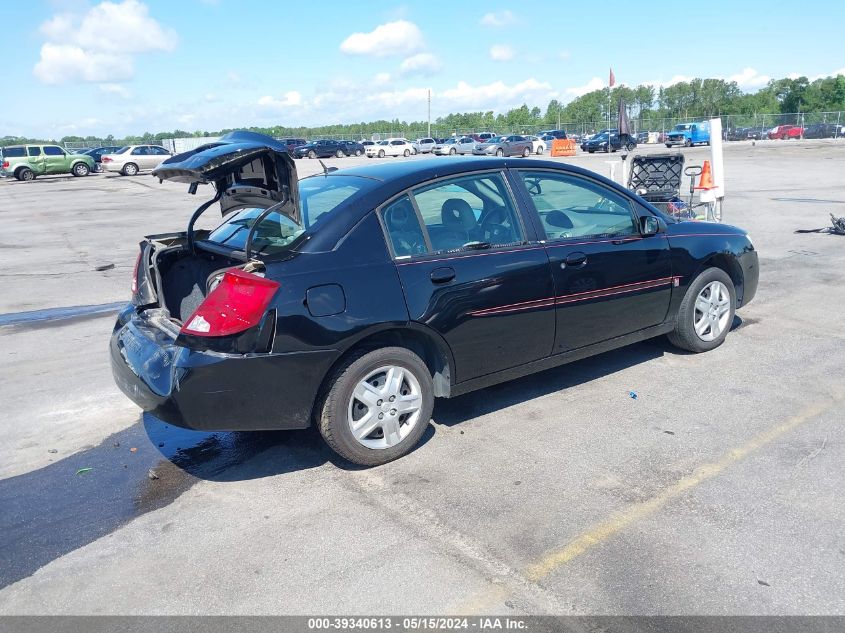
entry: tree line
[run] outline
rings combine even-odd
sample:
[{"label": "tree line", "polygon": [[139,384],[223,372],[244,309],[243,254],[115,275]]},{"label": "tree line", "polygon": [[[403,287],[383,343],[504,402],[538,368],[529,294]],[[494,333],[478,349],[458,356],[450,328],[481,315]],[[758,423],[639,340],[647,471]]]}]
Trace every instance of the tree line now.
[{"label": "tree line", "polygon": [[[556,99],[551,100],[544,109],[525,105],[497,114],[493,110],[447,114],[432,122],[432,135],[447,135],[454,131],[491,130],[549,127],[595,123],[614,118],[621,99],[626,103],[630,117],[642,120],[686,118],[697,119],[726,115],[755,115],[845,111],[845,75],[812,80],[803,77],[772,80],[755,92],[743,92],[736,82],[710,78],[693,80],[659,88],[649,85],[619,86],[591,91],[564,104]],[[276,138],[289,137],[311,138],[324,136],[355,138],[387,133],[398,136],[418,134],[427,128],[427,122],[393,119],[357,123],[310,127],[273,126],[247,128]],[[121,144],[155,143],[168,138],[217,136],[233,130],[199,131],[178,130],[127,136],[121,140],[110,135],[105,138],[74,136],[63,136],[58,142]],[[35,139],[8,136],[0,138],[0,146],[31,142],[56,142],[56,139]]]}]

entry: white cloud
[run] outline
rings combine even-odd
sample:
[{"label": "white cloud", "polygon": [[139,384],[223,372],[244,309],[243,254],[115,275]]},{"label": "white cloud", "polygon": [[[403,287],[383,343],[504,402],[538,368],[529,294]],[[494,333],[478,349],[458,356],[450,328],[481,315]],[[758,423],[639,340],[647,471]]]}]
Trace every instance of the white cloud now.
[{"label": "white cloud", "polygon": [[376,74],[372,82],[375,85],[383,85],[387,84],[391,81],[391,77],[390,73],[385,72],[381,72]]},{"label": "white cloud", "polygon": [[514,49],[508,45],[493,45],[489,50],[489,55],[492,60],[497,61],[508,61],[513,59],[515,55]]},{"label": "white cloud", "polygon": [[262,107],[275,110],[280,110],[294,107],[302,105],[303,101],[301,93],[297,91],[289,91],[284,94],[280,100],[272,96],[264,96],[258,99],[257,104]]},{"label": "white cloud", "polygon": [[357,32],[352,34],[341,43],[340,50],[344,53],[351,55],[369,55],[378,57],[396,55],[411,55],[424,48],[424,39],[420,30],[414,23],[406,20],[398,20],[377,26],[374,30],[368,33]]},{"label": "white cloud", "polygon": [[442,67],[440,60],[434,55],[430,53],[419,53],[405,59],[400,66],[400,73],[404,75],[418,74],[423,75],[430,75],[439,71]]},{"label": "white cloud", "polygon": [[497,27],[501,27],[513,24],[516,20],[514,15],[509,9],[497,12],[490,12],[484,15],[480,20],[480,24],[484,26]]},{"label": "white cloud", "polygon": [[759,74],[757,70],[751,67],[747,67],[739,73],[727,77],[727,82],[736,82],[740,88],[744,89],[753,88],[758,88],[764,86],[770,81],[770,76]]},{"label": "white cloud", "polygon": [[568,50],[560,50],[558,54],[558,58],[562,60],[569,60],[571,57],[571,52]]},{"label": "white cloud", "polygon": [[487,109],[501,110],[525,103],[545,103],[556,95],[549,83],[530,78],[524,81],[511,85],[498,81],[484,85],[474,86],[463,81],[459,82],[455,88],[448,89],[433,95],[433,99],[437,101],[439,107],[444,108],[448,111],[457,107],[483,107]]},{"label": "white cloud", "polygon": [[46,43],[41,47],[40,58],[33,70],[36,77],[46,84],[60,84],[72,81],[107,83],[121,82],[131,79],[134,73],[132,56],[115,54],[86,50],[78,46]]},{"label": "white cloud", "polygon": [[132,94],[125,85],[113,83],[104,83],[99,85],[99,90],[107,94],[112,94],[120,97],[124,99],[128,99],[132,97]]},{"label": "white cloud", "polygon": [[75,81],[113,83],[130,79],[134,73],[133,55],[158,51],[170,51],[175,48],[177,40],[175,32],[162,26],[154,19],[150,17],[147,6],[137,0],[124,0],[120,3],[105,1],[87,10],[84,14],[63,13],[55,15],[40,26],[40,33],[48,40],[42,45],[40,57],[34,68],[34,74],[44,83],[57,84]]},{"label": "white cloud", "polygon": [[690,82],[695,77],[682,75],[676,75],[667,80],[653,80],[642,82],[643,85],[649,85],[656,88],[667,87],[683,82]]},{"label": "white cloud", "polygon": [[582,96],[593,91],[602,89],[606,87],[605,81],[597,77],[594,77],[584,85],[568,88],[565,90],[566,94],[576,97]]}]

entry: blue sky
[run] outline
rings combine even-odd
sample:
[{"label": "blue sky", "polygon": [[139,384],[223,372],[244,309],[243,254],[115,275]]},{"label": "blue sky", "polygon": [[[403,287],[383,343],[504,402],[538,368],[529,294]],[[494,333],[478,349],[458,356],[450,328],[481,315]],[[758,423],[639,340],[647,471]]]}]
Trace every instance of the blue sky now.
[{"label": "blue sky", "polygon": [[[544,108],[552,97],[565,102],[586,91],[605,86],[612,66],[618,83],[664,85],[693,77],[735,78],[744,90],[755,90],[769,79],[791,75],[824,76],[845,71],[845,9],[841,3],[808,0],[783,12],[770,2],[648,2],[646,10],[612,0],[598,9],[596,3],[529,0],[502,2],[428,0],[424,2],[357,1],[149,0],[37,0],[33,2],[0,2],[0,24],[4,24],[1,134],[60,137],[69,134],[122,135],[179,128],[194,131],[253,125],[309,125],[356,122],[376,119],[425,120],[427,90],[432,92],[432,118],[453,111],[484,110],[502,111],[526,103]],[[799,16],[806,18],[807,29],[795,28]]]}]

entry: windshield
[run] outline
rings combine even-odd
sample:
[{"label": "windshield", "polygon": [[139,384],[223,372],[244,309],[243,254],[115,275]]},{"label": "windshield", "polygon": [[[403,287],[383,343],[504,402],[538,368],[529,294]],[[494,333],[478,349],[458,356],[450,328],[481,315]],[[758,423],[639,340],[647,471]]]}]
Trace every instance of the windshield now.
[{"label": "windshield", "polygon": [[688,124],[677,124],[674,129],[680,131],[688,130],[691,126]]},{"label": "windshield", "polygon": [[594,136],[592,140],[607,140],[609,134],[605,133],[601,133]]},{"label": "windshield", "polygon": [[[301,216],[303,221],[301,225],[279,212],[272,212],[262,219],[255,231],[252,239],[251,252],[255,254],[271,255],[285,250],[307,231],[313,231],[347,200],[371,183],[368,179],[352,176],[313,176],[299,181],[299,200]],[[256,220],[264,209],[252,206],[234,212],[227,216],[222,224],[210,233],[207,240],[240,251],[245,250],[247,237]]]}]

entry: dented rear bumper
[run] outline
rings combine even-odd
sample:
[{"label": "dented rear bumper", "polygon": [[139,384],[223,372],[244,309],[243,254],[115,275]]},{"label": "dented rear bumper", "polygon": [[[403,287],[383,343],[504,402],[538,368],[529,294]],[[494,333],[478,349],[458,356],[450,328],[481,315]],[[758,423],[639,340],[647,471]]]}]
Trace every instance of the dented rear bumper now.
[{"label": "dented rear bumper", "polygon": [[238,431],[298,429],[308,427],[321,380],[338,356],[334,350],[306,352],[237,355],[195,350],[176,345],[171,335],[128,305],[119,315],[110,341],[110,353],[113,376],[118,387],[142,409],[169,423],[189,429]]}]

